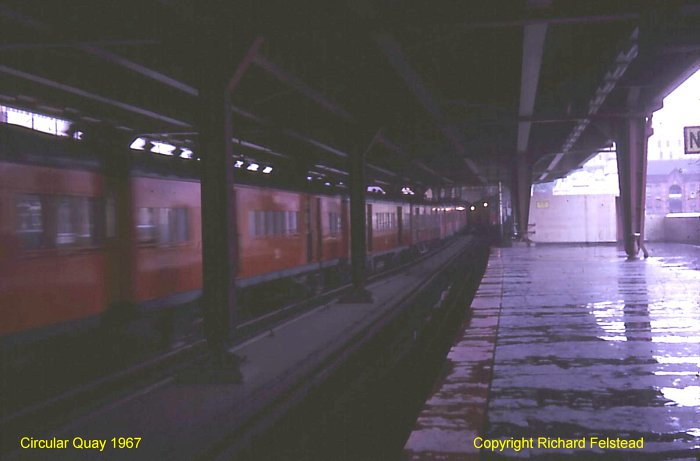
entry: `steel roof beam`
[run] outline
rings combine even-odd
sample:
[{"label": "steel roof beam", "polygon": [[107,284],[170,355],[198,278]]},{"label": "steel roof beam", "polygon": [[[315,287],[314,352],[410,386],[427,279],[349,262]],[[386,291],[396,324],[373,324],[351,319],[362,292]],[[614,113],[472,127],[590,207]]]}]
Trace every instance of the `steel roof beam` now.
[{"label": "steel roof beam", "polygon": [[629,12],[625,13],[600,15],[568,16],[549,17],[543,16],[524,19],[475,23],[466,23],[458,26],[460,30],[465,31],[481,29],[524,27],[545,23],[555,25],[591,24],[637,20],[640,18],[640,14],[635,12]]},{"label": "steel roof beam", "polygon": [[[523,48],[520,93],[519,117],[532,117],[533,115],[538,87],[547,30],[547,23],[537,23],[524,26],[523,37]],[[521,154],[527,151],[532,123],[529,121],[523,121],[518,124],[517,145],[517,153]]]},{"label": "steel roof beam", "polygon": [[[328,111],[348,121],[354,122],[355,120],[351,114],[337,103],[331,100],[321,93],[309,86],[297,77],[284,70],[263,56],[257,55],[253,62],[269,73],[277,78],[282,82],[290,86]],[[297,139],[320,149],[328,153],[345,158],[350,154],[289,129],[282,129],[283,133],[293,138]],[[368,163],[366,167],[395,178],[396,174],[380,167]],[[261,119],[238,108],[234,108],[234,112],[239,114],[261,122]],[[380,133],[378,140],[382,138],[387,139]],[[438,174],[431,170],[432,173],[438,176]],[[420,165],[423,169],[428,168]],[[449,181],[445,178],[440,178]]]},{"label": "steel roof beam", "polygon": [[[90,43],[79,43],[75,43],[75,47],[86,53],[111,63],[127,69],[138,74],[196,97],[199,93],[197,89],[155,70],[129,59]],[[6,6],[0,5],[0,15],[12,19],[29,28],[48,35],[55,33],[49,26]]]},{"label": "steel roof beam", "polygon": [[[349,157],[349,153],[309,137],[305,135],[290,129],[281,129],[281,132],[285,135],[303,142],[320,150],[338,157],[343,158]],[[267,126],[274,126],[271,122],[247,111],[243,109],[233,106],[232,108],[232,112],[262,125]],[[367,167],[374,170],[391,177],[398,177],[395,173],[374,165],[368,163]]]},{"label": "steel roof beam", "polygon": [[610,69],[606,74],[589,103],[588,117],[578,122],[567,138],[561,150],[550,163],[546,169],[540,176],[538,180],[542,181],[551,173],[552,173],[565,154],[569,153],[582,134],[603,105],[608,97],[615,89],[619,81],[625,74],[631,62],[635,60],[639,53],[639,47],[638,43],[640,30],[637,26],[632,32],[624,48],[618,54]]},{"label": "steel roof beam", "polygon": [[[391,65],[404,81],[424,109],[429,115],[447,140],[451,142],[460,157],[466,157],[465,142],[458,131],[448,123],[436,99],[415,69],[410,64],[404,54],[400,44],[389,34],[376,34],[374,39],[389,61]],[[473,162],[468,166],[472,172],[482,183],[486,183],[480,171]]]},{"label": "steel roof beam", "polygon": [[197,89],[155,70],[141,64],[99,47],[91,45],[79,45],[78,48],[86,53],[129,70],[133,72],[193,96],[198,96],[199,93]]},{"label": "steel roof beam", "polygon": [[[403,148],[388,138],[381,132],[378,139],[378,142],[388,149],[404,157],[410,157]],[[421,162],[417,160],[413,159],[412,163],[432,175],[444,182],[449,183],[453,183],[455,182],[441,175]]]},{"label": "steel roof beam", "polygon": [[13,50],[38,49],[47,49],[74,48],[82,46],[136,46],[158,44],[160,41],[149,39],[126,39],[120,40],[83,41],[51,42],[34,42],[12,43],[7,43],[0,45],[0,51]]},{"label": "steel roof beam", "polygon": [[310,87],[299,78],[283,69],[268,59],[261,55],[257,55],[253,62],[261,68],[276,78],[281,82],[291,87],[326,110],[348,121],[354,122],[355,121],[352,115],[338,104],[318,91]]},{"label": "steel roof beam", "polygon": [[190,128],[192,125],[186,122],[154,112],[149,110],[100,95],[86,91],[76,87],[62,83],[40,76],[12,68],[4,65],[0,65],[0,72],[41,85],[45,86],[101,103],[133,113],[183,128]]}]

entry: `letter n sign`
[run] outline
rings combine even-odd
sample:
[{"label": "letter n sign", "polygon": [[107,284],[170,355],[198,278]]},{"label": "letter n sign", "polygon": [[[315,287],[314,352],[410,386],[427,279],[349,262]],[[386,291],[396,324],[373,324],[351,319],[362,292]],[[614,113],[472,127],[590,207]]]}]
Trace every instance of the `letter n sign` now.
[{"label": "letter n sign", "polygon": [[694,127],[684,127],[685,150],[685,154],[696,154],[700,153],[700,126],[696,126]]}]

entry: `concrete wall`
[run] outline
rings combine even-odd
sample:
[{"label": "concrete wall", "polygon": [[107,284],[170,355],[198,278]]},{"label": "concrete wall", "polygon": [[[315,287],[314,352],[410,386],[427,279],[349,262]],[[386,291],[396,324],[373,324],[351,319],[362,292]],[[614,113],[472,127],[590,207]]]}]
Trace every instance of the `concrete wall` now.
[{"label": "concrete wall", "polygon": [[652,242],[669,242],[692,243],[700,243],[700,216],[683,216],[647,215],[645,223],[645,240]]},{"label": "concrete wall", "polygon": [[645,218],[645,241],[655,241],[660,242],[665,241],[665,236],[664,225],[665,215],[651,215],[647,214]]},{"label": "concrete wall", "polygon": [[529,237],[535,242],[548,243],[600,243],[616,241],[616,218],[615,195],[547,195],[535,193],[531,199],[530,214],[530,230],[535,232]]},{"label": "concrete wall", "polygon": [[671,242],[690,243],[700,243],[700,216],[693,216],[691,217],[666,217],[664,221],[664,231],[665,241]]}]

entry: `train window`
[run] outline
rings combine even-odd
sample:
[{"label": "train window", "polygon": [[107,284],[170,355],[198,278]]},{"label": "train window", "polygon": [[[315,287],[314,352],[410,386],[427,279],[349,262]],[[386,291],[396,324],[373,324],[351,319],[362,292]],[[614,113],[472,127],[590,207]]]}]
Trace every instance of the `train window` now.
[{"label": "train window", "polygon": [[256,218],[257,212],[252,210],[248,212],[248,234],[249,236],[253,236],[257,235],[256,222]]},{"label": "train window", "polygon": [[172,209],[168,208],[159,208],[157,214],[158,218],[157,233],[157,242],[161,244],[171,243],[171,230],[170,226],[172,218]]},{"label": "train window", "polygon": [[265,222],[264,227],[265,231],[265,235],[273,235],[274,221],[274,211],[266,211],[264,212],[265,216]]},{"label": "train window", "polygon": [[295,213],[292,211],[287,211],[283,212],[285,216],[285,225],[283,231],[284,234],[293,234],[294,232],[292,225],[292,215]]},{"label": "train window", "polygon": [[137,211],[137,241],[141,244],[154,244],[164,245],[188,242],[189,238],[188,211],[187,208],[179,207],[181,208],[139,208]]},{"label": "train window", "polygon": [[295,234],[299,233],[298,219],[299,211],[290,211],[286,214],[288,214],[286,225],[287,225],[287,234]]},{"label": "train window", "polygon": [[116,227],[116,206],[114,197],[109,196],[105,201],[105,238],[116,238],[117,234]]},{"label": "train window", "polygon": [[22,195],[17,198],[16,205],[16,213],[17,217],[16,228],[18,236],[22,243],[22,247],[26,249],[37,249],[42,247],[44,242],[44,229],[42,211],[42,204],[40,196],[36,195]]},{"label": "train window", "polygon": [[339,235],[341,226],[341,221],[340,214],[333,212],[329,212],[329,231],[331,236]]},{"label": "train window", "polygon": [[94,244],[95,231],[94,230],[94,216],[95,208],[93,199],[88,197],[80,197],[62,196],[56,198],[56,236],[55,243],[57,247],[65,247],[88,246]]},{"label": "train window", "polygon": [[183,243],[189,241],[188,228],[188,212],[187,208],[174,208],[169,209],[168,222],[168,227],[169,231],[168,238],[168,243]]},{"label": "train window", "polygon": [[298,211],[249,211],[249,232],[251,236],[279,236],[295,234],[299,232],[298,221]]},{"label": "train window", "polygon": [[276,211],[274,215],[274,235],[284,235],[286,228],[286,213],[283,211]]},{"label": "train window", "polygon": [[137,241],[141,244],[149,244],[157,242],[156,216],[157,208],[139,208],[137,211]]},{"label": "train window", "polygon": [[262,211],[255,211],[255,231],[254,235],[259,236],[265,235],[265,213]]},{"label": "train window", "polygon": [[376,213],[373,220],[373,228],[376,230],[383,230],[394,229],[396,226],[396,215],[393,213]]}]

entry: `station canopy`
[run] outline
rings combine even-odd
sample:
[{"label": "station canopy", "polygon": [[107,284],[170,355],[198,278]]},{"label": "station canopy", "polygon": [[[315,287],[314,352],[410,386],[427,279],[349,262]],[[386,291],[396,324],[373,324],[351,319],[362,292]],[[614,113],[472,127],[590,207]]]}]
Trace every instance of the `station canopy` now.
[{"label": "station canopy", "polygon": [[300,164],[341,175],[347,172],[347,156],[372,144],[367,156],[369,177],[399,186],[478,185],[510,180],[516,155],[532,158],[534,182],[551,181],[578,167],[599,149],[613,145],[616,124],[631,114],[649,114],[658,108],[663,97],[700,67],[699,5],[688,1],[545,0],[477,1],[383,1],[358,0],[317,2],[260,1],[137,0],[78,2],[66,0],[8,0],[0,2],[0,104],[51,115],[75,122],[88,132],[94,124],[106,124],[131,135],[197,152],[197,116],[207,62],[214,60],[230,67],[232,76],[247,55],[253,61],[232,93],[233,131],[238,153],[247,153],[275,165]]}]

